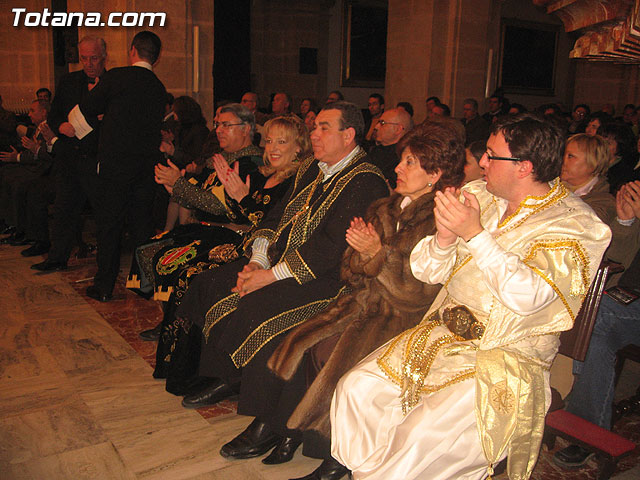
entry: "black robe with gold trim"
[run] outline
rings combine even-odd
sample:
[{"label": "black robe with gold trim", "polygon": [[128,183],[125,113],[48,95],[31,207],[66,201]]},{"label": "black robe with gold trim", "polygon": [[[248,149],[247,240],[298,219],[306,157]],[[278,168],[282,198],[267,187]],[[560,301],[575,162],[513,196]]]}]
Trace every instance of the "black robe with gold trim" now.
[{"label": "black robe with gold trim", "polygon": [[369,203],[389,193],[381,171],[364,161],[365,155],[363,151],[347,166],[324,182],[316,160],[308,160],[301,165],[287,200],[275,206],[269,213],[254,236],[266,238],[270,241],[269,255],[272,265],[282,260],[287,263],[294,277],[272,283],[242,298],[229,292],[236,282],[237,274],[247,263],[246,259],[226,265],[214,271],[201,274],[190,286],[176,315],[185,318],[202,327],[205,338],[202,349],[200,373],[204,376],[240,377],[240,368],[249,366],[254,362],[264,364],[281,340],[282,334],[316,314],[344,292],[339,273],[341,258],[346,246],[345,233],[353,216],[364,216]]}]

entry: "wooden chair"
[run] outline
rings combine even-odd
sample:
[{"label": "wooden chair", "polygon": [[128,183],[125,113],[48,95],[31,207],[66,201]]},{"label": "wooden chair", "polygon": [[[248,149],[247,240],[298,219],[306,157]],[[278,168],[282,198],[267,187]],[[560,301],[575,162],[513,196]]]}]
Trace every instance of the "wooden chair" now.
[{"label": "wooden chair", "polygon": [[[599,464],[598,480],[608,480],[615,470],[617,461],[635,449],[636,445],[632,442],[614,433],[563,410],[564,403],[556,391],[550,409],[545,420],[546,425],[543,442],[552,450],[556,436],[560,436],[596,454]],[[591,336],[596,320],[597,314],[607,278],[610,274],[619,273],[624,269],[621,265],[610,262],[604,262],[599,268],[572,329],[562,333],[560,337],[561,343],[559,352],[575,360],[584,361],[588,349]]]}]

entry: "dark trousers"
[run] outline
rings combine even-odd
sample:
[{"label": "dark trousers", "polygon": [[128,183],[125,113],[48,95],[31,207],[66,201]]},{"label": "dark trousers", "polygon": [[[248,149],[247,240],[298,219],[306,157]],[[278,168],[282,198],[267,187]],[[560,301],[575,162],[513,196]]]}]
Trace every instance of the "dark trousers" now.
[{"label": "dark trousers", "polygon": [[94,202],[95,190],[97,186],[97,179],[95,159],[70,148],[55,161],[59,164],[55,180],[55,201],[53,211],[53,219],[51,227],[51,248],[49,252],[48,259],[53,262],[67,263],[73,248],[81,236],[81,230],[82,224],[81,215],[88,201],[95,209]]},{"label": "dark trousers", "polygon": [[55,180],[50,176],[43,176],[30,183],[27,190],[27,220],[26,233],[27,237],[41,243],[49,243],[50,240],[49,235],[48,206],[55,201]]},{"label": "dark trousers", "polygon": [[130,176],[106,175],[98,175],[97,188],[94,209],[96,224],[98,249],[97,254],[98,270],[94,278],[94,285],[103,292],[111,293],[115,284],[119,271],[120,263],[121,243],[125,222],[129,223],[129,231],[134,245],[139,245],[150,237],[153,232],[153,225],[152,214],[155,183],[153,177],[153,169],[151,165],[146,169],[138,169],[139,173]]}]

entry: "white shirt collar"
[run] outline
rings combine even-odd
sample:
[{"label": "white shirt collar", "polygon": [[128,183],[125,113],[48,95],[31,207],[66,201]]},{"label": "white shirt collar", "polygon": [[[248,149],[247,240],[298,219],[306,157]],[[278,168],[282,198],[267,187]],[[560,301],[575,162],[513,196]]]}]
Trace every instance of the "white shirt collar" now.
[{"label": "white shirt collar", "polygon": [[412,201],[410,197],[406,196],[407,197],[404,197],[400,205],[401,210],[404,210]]},{"label": "white shirt collar", "polygon": [[360,146],[356,146],[350,153],[337,163],[331,166],[327,165],[325,162],[319,161],[318,164],[319,169],[324,173],[323,183],[325,181],[340,171],[347,166],[354,157],[362,150]]},{"label": "white shirt collar", "polygon": [[153,71],[152,65],[149,63],[145,61],[139,61],[135,63],[131,66],[135,66],[145,68],[151,71]]}]

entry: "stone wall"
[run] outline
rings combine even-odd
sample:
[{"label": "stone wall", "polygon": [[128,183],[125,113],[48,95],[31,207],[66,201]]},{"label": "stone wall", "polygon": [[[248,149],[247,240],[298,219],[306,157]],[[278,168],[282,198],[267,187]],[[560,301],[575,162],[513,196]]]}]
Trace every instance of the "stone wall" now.
[{"label": "stone wall", "polygon": [[[211,66],[213,55],[213,2],[205,0],[193,0],[186,2],[171,0],[160,2],[149,0],[112,0],[105,2],[98,0],[67,0],[67,12],[101,12],[104,17],[114,11],[165,12],[167,20],[164,27],[82,27],[78,29],[78,38],[88,35],[103,37],[107,43],[108,51],[107,68],[126,66],[128,49],[133,36],[140,30],[148,29],[157,33],[163,42],[163,50],[155,71],[169,92],[176,96],[191,95],[201,104],[206,118],[211,121],[213,114],[213,81],[211,73]],[[3,27],[0,31],[0,62],[12,68],[2,68],[0,76],[0,91],[7,107],[28,104],[38,87],[45,86],[54,91],[53,51],[51,27],[4,27],[12,24],[13,15],[4,8],[0,14]],[[197,93],[193,87],[193,25],[198,25],[200,41],[199,87]],[[44,0],[32,0],[21,3],[28,11],[42,12],[45,7],[51,9],[51,2]],[[81,63],[69,64],[69,72],[81,69]]]},{"label": "stone wall", "polygon": [[35,96],[36,90],[43,86],[53,90],[54,84],[54,79],[52,53],[52,37],[49,28],[31,27],[13,27],[14,15],[11,11],[11,6],[26,8],[27,11],[37,11],[42,12],[45,7],[50,7],[50,1],[44,0],[27,0],[17,3],[4,3],[0,11],[0,66],[0,94],[5,108],[26,112]]},{"label": "stone wall", "polygon": [[435,95],[450,106],[454,116],[460,116],[463,98],[473,97],[481,101],[484,94],[488,45],[488,27],[491,17],[491,0],[389,0],[389,27],[387,57],[387,76],[386,80],[387,102],[409,101],[414,105],[416,121],[422,121],[426,113],[425,98]]},{"label": "stone wall", "polygon": [[606,102],[615,105],[616,115],[621,115],[624,105],[630,103],[637,105],[640,101],[640,67],[636,65],[621,65],[608,62],[592,62],[585,60],[572,60],[575,64],[575,76],[573,100],[573,105],[584,103],[588,104],[593,111],[600,110]]}]

